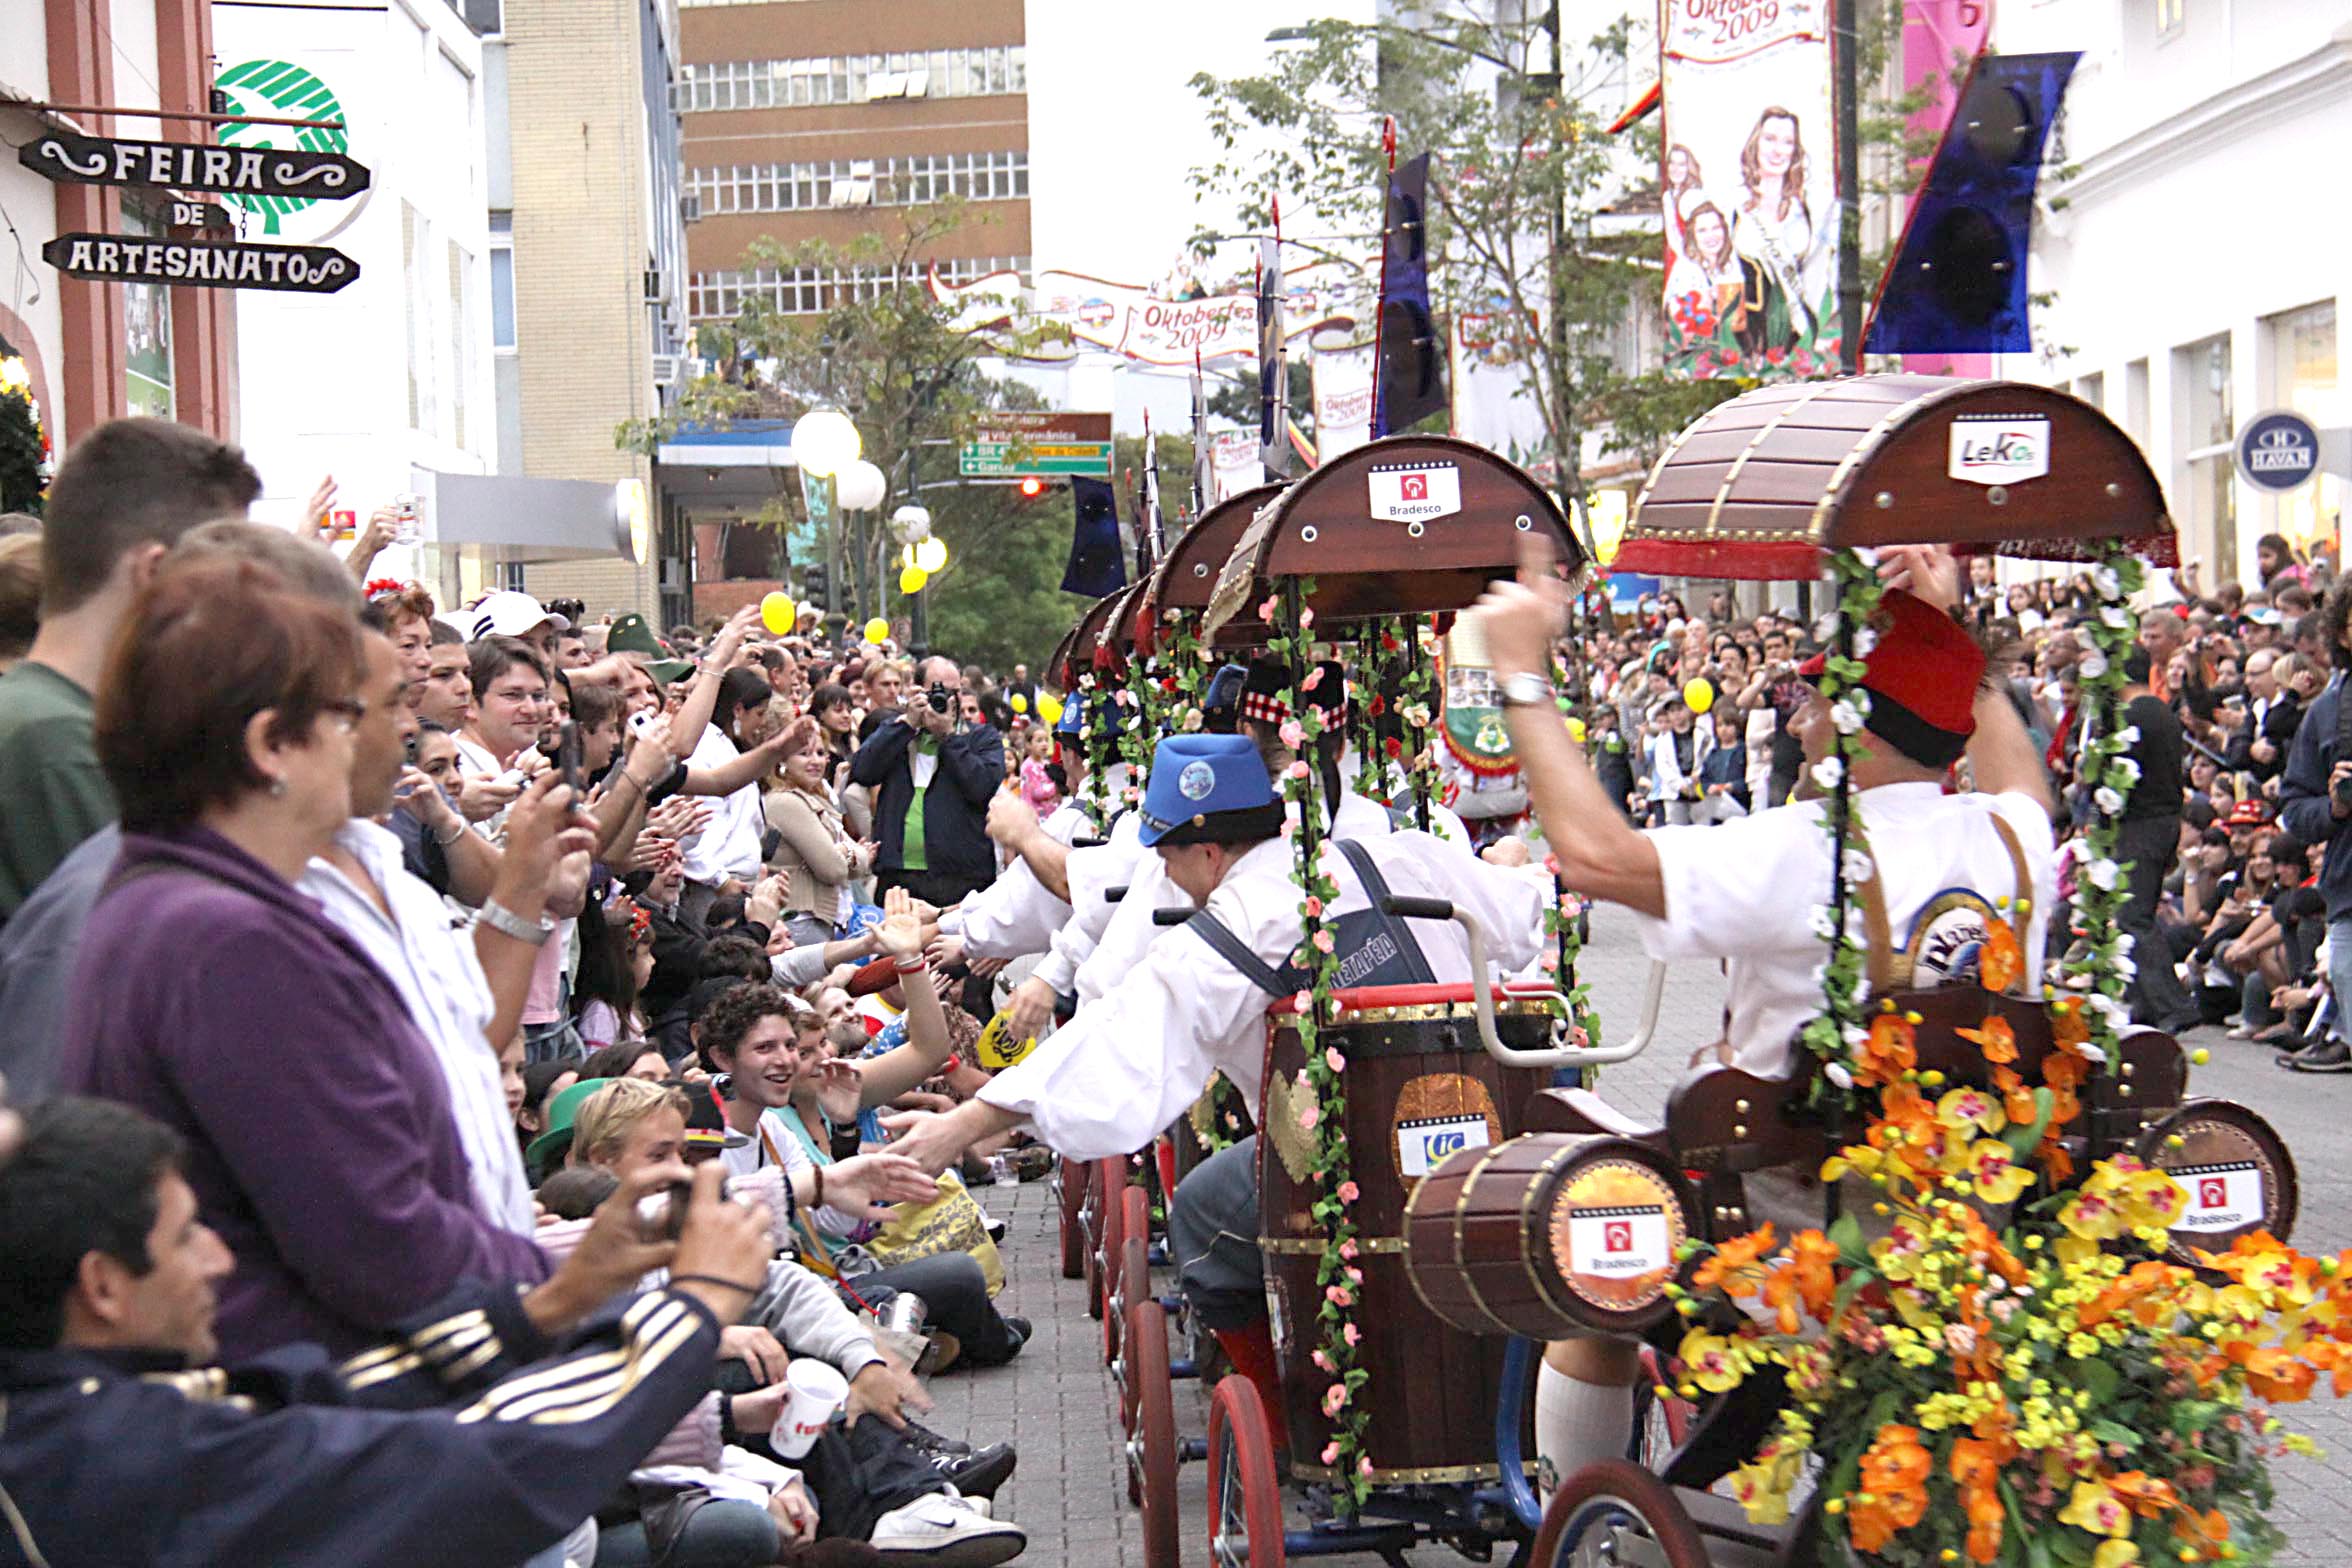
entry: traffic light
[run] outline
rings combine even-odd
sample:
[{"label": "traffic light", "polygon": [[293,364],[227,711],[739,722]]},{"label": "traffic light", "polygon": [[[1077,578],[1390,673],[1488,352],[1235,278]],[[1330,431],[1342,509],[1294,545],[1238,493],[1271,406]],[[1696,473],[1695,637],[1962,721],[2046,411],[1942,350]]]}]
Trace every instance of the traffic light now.
[{"label": "traffic light", "polygon": [[806,601],[818,604],[829,610],[836,608],[832,595],[828,563],[814,562],[803,568],[802,596]]},{"label": "traffic light", "polygon": [[1042,495],[1045,489],[1045,483],[1040,477],[1028,476],[1021,479],[1018,486],[1019,493],[1024,500],[1033,500]]}]

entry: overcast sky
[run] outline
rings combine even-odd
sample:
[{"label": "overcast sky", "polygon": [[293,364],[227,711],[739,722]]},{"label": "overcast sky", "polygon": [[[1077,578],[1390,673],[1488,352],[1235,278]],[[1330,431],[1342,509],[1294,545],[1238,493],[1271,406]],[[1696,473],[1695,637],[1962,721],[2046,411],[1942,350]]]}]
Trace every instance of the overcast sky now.
[{"label": "overcast sky", "polygon": [[[1280,46],[1264,42],[1267,31],[1325,17],[1370,21],[1374,0],[1186,0],[1183,4],[1146,5],[1137,0],[1028,0],[1026,25],[1034,266],[1084,272],[1118,282],[1143,283],[1162,275],[1183,257],[1186,238],[1206,219],[1189,182],[1190,171],[1214,155],[1201,100],[1188,84],[1196,72],[1232,76],[1256,73]],[[1228,213],[1209,214],[1217,227],[1230,227]]]}]

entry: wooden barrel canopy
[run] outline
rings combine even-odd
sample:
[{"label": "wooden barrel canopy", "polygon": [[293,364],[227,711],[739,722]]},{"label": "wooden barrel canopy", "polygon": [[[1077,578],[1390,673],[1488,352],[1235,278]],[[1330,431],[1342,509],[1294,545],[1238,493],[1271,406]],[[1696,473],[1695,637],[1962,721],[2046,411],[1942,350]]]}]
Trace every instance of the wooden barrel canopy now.
[{"label": "wooden barrel canopy", "polygon": [[1057,643],[1041,671],[1041,679],[1048,685],[1066,694],[1074,691],[1074,672],[1070,666],[1070,652],[1078,630],[1075,624]]},{"label": "wooden barrel canopy", "polygon": [[1388,615],[1457,611],[1473,605],[1491,581],[1516,571],[1521,538],[1540,529],[1574,574],[1587,563],[1552,497],[1528,475],[1485,448],[1444,436],[1399,436],[1368,443],[1316,468],[1255,513],[1221,570],[1206,624],[1213,630],[1242,615],[1253,615],[1273,582],[1312,577],[1316,586],[1310,605],[1325,624]]},{"label": "wooden barrel canopy", "polygon": [[[1149,580],[1144,611],[1154,623],[1153,631],[1138,638],[1145,652],[1156,651],[1156,629],[1178,613],[1204,614],[1208,609],[1222,569],[1240,537],[1258,511],[1283,492],[1285,483],[1272,483],[1243,491],[1208,509],[1175,541]],[[1228,649],[1251,649],[1263,643],[1264,629],[1255,619],[1253,605],[1221,628],[1214,645]]]},{"label": "wooden barrel canopy", "polygon": [[1102,630],[1122,595],[1114,593],[1097,601],[1082,614],[1068,641],[1064,655],[1070,684],[1063,687],[1065,691],[1075,690],[1075,683],[1095,669],[1094,658]]},{"label": "wooden barrel canopy", "polygon": [[1953,545],[1957,552],[2067,561],[2093,561],[2106,541],[2122,541],[2159,567],[2178,563],[2162,489],[2136,444],[2100,411],[2061,391],[2033,384],[1896,374],[1772,385],[1720,405],[1692,424],[1666,449],[1636,499],[1614,569],[1702,578],[1813,579],[1825,549],[1928,543]]},{"label": "wooden barrel canopy", "polygon": [[1146,578],[1107,597],[1108,609],[1096,629],[1092,644],[1085,652],[1099,676],[1124,679],[1135,644],[1135,609],[1141,604],[1148,582]]}]

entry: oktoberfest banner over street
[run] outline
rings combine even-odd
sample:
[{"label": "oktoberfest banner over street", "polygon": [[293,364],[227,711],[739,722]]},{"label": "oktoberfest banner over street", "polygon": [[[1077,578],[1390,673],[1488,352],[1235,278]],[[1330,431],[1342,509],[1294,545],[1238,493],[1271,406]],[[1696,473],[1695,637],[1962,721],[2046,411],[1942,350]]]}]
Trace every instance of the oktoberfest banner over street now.
[{"label": "oktoberfest banner over street", "polygon": [[1663,212],[1666,249],[1664,313],[1667,369],[1703,379],[1723,375],[1802,377],[1833,373],[1839,350],[1838,219],[1830,0],[1662,0]]},{"label": "oktoberfest banner over street", "polygon": [[[1181,366],[1259,354],[1257,299],[1248,291],[1214,295],[1154,286],[1122,284],[1067,271],[1040,270],[1026,289],[1014,273],[993,274],[960,287],[943,284],[934,271],[929,281],[934,298],[957,307],[957,326],[969,332],[1001,327],[1025,332],[1049,325],[1065,328],[1073,339],[1149,364]],[[1348,270],[1328,262],[1284,272],[1284,332],[1292,340],[1351,315]]]}]

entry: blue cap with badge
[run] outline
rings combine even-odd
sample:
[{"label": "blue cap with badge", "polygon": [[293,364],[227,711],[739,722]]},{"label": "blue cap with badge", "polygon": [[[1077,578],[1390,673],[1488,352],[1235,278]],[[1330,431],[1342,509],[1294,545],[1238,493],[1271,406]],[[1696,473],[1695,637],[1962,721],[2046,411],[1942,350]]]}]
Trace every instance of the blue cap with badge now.
[{"label": "blue cap with badge", "polygon": [[1054,734],[1062,737],[1077,738],[1084,733],[1084,710],[1085,700],[1081,695],[1073,693],[1063,701],[1060,715],[1054,726]]},{"label": "blue cap with badge", "polygon": [[1279,832],[1284,812],[1255,744],[1244,736],[1193,734],[1169,737],[1157,746],[1142,806],[1139,840],[1146,847],[1204,842],[1240,843],[1268,838]]}]

